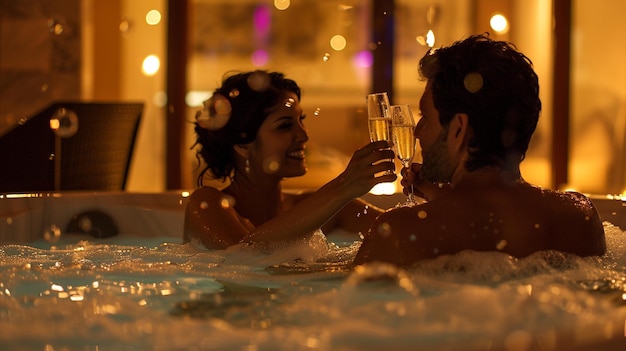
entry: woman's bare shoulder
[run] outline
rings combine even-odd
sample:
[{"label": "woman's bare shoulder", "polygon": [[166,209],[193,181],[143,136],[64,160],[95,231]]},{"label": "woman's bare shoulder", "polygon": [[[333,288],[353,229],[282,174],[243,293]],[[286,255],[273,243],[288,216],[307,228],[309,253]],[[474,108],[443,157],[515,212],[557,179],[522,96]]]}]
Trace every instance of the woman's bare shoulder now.
[{"label": "woman's bare shoulder", "polygon": [[189,202],[195,204],[199,202],[214,202],[218,201],[220,202],[227,196],[224,192],[214,187],[208,186],[204,186],[194,190],[189,199]]},{"label": "woman's bare shoulder", "polygon": [[222,191],[214,187],[210,186],[202,186],[193,191],[192,195],[190,196],[195,197],[199,197],[209,195],[213,195],[222,194]]}]

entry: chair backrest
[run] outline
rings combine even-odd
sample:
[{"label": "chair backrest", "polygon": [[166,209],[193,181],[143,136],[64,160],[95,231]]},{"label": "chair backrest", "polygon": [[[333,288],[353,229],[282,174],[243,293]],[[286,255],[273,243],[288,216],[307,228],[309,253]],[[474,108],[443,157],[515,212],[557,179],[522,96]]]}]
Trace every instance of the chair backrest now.
[{"label": "chair backrest", "polygon": [[[136,136],[144,106],[143,103],[73,102],[56,102],[16,126],[0,137],[0,192],[16,192],[82,190],[118,191],[125,188]],[[52,128],[56,122],[62,124],[56,131]]]}]

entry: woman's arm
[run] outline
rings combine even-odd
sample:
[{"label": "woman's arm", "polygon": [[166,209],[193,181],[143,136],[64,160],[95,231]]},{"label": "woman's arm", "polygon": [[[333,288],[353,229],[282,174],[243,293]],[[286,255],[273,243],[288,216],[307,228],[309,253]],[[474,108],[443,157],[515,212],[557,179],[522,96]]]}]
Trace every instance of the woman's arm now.
[{"label": "woman's arm", "polygon": [[372,204],[367,202],[360,198],[358,198],[351,201],[347,204],[324,225],[322,229],[326,234],[338,228],[352,233],[360,233],[364,234],[367,232],[374,221],[380,214],[384,213],[384,210]]},{"label": "woman's arm", "polygon": [[382,182],[392,182],[398,177],[392,173],[386,174],[385,171],[394,170],[395,166],[393,160],[394,154],[386,141],[370,143],[354,153],[346,169],[337,177],[280,215],[254,229],[244,240],[248,242],[289,240],[306,235],[320,228],[351,201],[367,192],[375,185]]},{"label": "woman's arm", "polygon": [[[351,201],[367,192],[375,185],[382,182],[393,182],[397,176],[392,173],[386,174],[385,171],[394,170],[395,166],[393,162],[394,154],[385,141],[371,143],[355,152],[344,172],[315,192],[307,196],[284,212],[261,225],[255,227],[247,220],[239,216],[233,208],[234,202],[227,195],[212,187],[203,187],[193,193],[186,208],[184,230],[184,242],[199,240],[205,247],[213,249],[222,249],[240,242],[267,242],[289,240],[304,236],[320,228],[345,207],[345,211],[336,220],[344,225],[348,225],[350,220],[354,221],[353,228],[364,232],[370,219],[358,220],[357,213],[363,209],[364,205]],[[383,210],[373,209],[369,216],[374,217]],[[350,219],[350,212],[355,216]]]}]

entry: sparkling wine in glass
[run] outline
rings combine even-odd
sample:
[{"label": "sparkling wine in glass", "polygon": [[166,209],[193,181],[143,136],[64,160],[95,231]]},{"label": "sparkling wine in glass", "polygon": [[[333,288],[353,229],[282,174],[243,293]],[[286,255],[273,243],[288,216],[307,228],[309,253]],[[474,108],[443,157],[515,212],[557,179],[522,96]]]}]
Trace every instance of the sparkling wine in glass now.
[{"label": "sparkling wine in glass", "polygon": [[[391,107],[392,129],[393,141],[397,156],[401,162],[403,167],[409,168],[415,154],[416,144],[416,139],[414,135],[415,123],[409,104],[392,105]],[[413,197],[413,188],[412,186],[404,206],[411,206],[416,204],[416,203]]]},{"label": "sparkling wine in glass", "polygon": [[[367,94],[368,121],[370,140],[372,142],[385,140],[391,142],[392,140],[392,121],[390,109],[390,104],[387,92],[382,92],[378,93]],[[386,171],[385,174],[392,174],[392,171]]]},{"label": "sparkling wine in glass", "polygon": [[371,142],[385,140],[392,141],[391,133],[392,131],[392,121],[390,111],[390,105],[387,93],[383,92],[381,93],[375,93],[367,95],[368,120],[370,139]]}]

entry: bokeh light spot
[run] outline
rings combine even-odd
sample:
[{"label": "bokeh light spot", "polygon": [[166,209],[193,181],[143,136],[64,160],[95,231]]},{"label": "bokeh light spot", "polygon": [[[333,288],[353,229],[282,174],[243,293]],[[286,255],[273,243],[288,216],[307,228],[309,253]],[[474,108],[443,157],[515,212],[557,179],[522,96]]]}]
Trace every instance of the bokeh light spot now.
[{"label": "bokeh light spot", "polygon": [[346,48],[347,42],[344,36],[340,35],[335,35],[331,38],[330,42],[330,46],[336,51],[340,51]]},{"label": "bokeh light spot", "polygon": [[504,250],[504,249],[508,243],[506,240],[501,240],[497,243],[496,244],[496,249],[501,251]]},{"label": "bokeh light spot", "polygon": [[252,54],[251,58],[252,64],[258,67],[265,66],[269,61],[269,54],[264,50],[257,50]]},{"label": "bokeh light spot", "polygon": [[263,92],[267,90],[270,86],[271,82],[270,78],[268,74],[264,72],[254,72],[248,76],[247,81],[248,86],[253,90],[259,92]]},{"label": "bokeh light spot", "polygon": [[368,68],[372,66],[373,64],[373,56],[371,52],[369,51],[361,51],[356,53],[353,57],[352,62],[355,67],[360,68]]},{"label": "bokeh light spot", "polygon": [[160,59],[155,55],[149,55],[143,60],[142,67],[142,72],[147,76],[151,76],[157,73],[160,68]]},{"label": "bokeh light spot", "polygon": [[508,21],[506,17],[500,14],[496,14],[491,17],[490,22],[490,27],[497,33],[501,33],[499,34],[506,33],[508,30]]},{"label": "bokeh light spot", "polygon": [[386,223],[382,223],[377,226],[376,230],[378,234],[384,237],[388,237],[391,233],[391,226],[390,224],[385,222]]},{"label": "bokeh light spot", "polygon": [[289,8],[290,6],[290,0],[274,0],[274,7],[279,10],[285,10]]},{"label": "bokeh light spot", "polygon": [[149,11],[146,15],[145,19],[147,24],[150,25],[156,25],[160,23],[162,17],[160,12],[157,10],[155,10],[154,9]]},{"label": "bokeh light spot", "polygon": [[269,173],[267,174],[272,174],[276,173],[279,169],[280,167],[280,163],[277,159],[273,158],[269,158],[264,161],[263,168],[264,172]]}]

